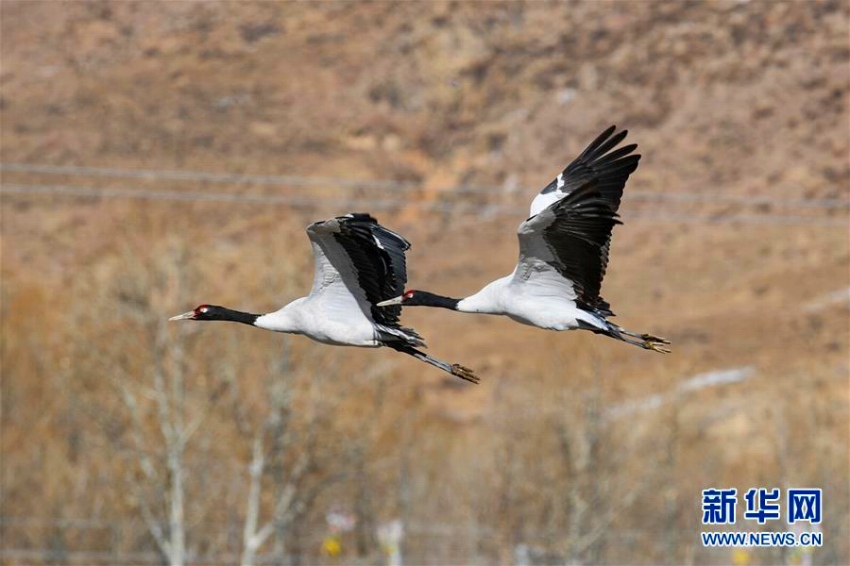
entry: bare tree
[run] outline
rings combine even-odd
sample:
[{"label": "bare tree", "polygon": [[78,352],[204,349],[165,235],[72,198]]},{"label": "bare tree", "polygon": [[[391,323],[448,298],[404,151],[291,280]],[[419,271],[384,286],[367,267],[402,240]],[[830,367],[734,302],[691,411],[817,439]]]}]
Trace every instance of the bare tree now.
[{"label": "bare tree", "polygon": [[376,497],[372,475],[377,463],[369,461],[369,451],[374,446],[375,438],[378,433],[378,424],[384,409],[384,399],[386,391],[384,372],[389,366],[389,361],[375,366],[367,378],[375,384],[372,399],[372,417],[355,440],[352,452],[354,480],[353,506],[355,518],[354,532],[357,555],[362,558],[368,556],[377,545],[376,532],[375,503]]},{"label": "bare tree", "polygon": [[[159,428],[164,450],[165,474],[158,472],[145,441],[144,430],[139,413],[139,395],[128,385],[129,379],[120,380],[122,399],[131,416],[133,442],[138,463],[146,484],[165,498],[167,529],[163,528],[144,492],[142,484],[129,475],[128,480],[139,504],[142,515],[161,552],[165,555],[170,566],[179,566],[185,563],[186,550],[185,515],[184,456],[187,443],[200,424],[204,415],[197,415],[186,425],[184,397],[184,378],[181,360],[182,344],[179,338],[166,345],[167,333],[159,323],[154,331],[155,337],[154,365],[152,369],[152,386],[147,395],[156,404]],[[170,370],[165,370],[166,349],[175,359]]]},{"label": "bare tree", "polygon": [[[114,380],[130,418],[131,444],[141,478],[131,471],[127,472],[127,479],[143,518],[157,546],[171,566],[183,566],[187,553],[185,518],[186,494],[186,469],[184,459],[188,443],[203,421],[207,412],[206,407],[187,407],[186,390],[186,363],[184,359],[184,339],[181,331],[169,332],[165,317],[151,305],[158,300],[172,303],[184,286],[184,254],[178,249],[162,255],[152,268],[155,281],[146,281],[144,276],[131,272],[130,289],[125,287],[120,294],[124,304],[133,306],[123,309],[145,329],[150,344],[149,363],[139,370],[124,356],[124,363],[117,365]],[[142,404],[154,404],[158,437],[150,434],[144,422]],[[158,293],[160,297],[149,296]]]},{"label": "bare tree", "polygon": [[[287,536],[293,524],[308,511],[321,492],[342,478],[351,456],[345,450],[335,450],[333,466],[320,465],[321,456],[316,441],[321,430],[326,432],[326,419],[332,414],[343,395],[329,396],[323,382],[326,376],[332,373],[329,366],[335,366],[336,354],[317,349],[312,345],[308,345],[300,367],[308,368],[303,371],[295,370],[290,362],[291,352],[286,343],[281,356],[272,364],[266,384],[269,411],[267,416],[257,427],[252,437],[246,512],[242,539],[243,547],[240,564],[249,566],[255,563],[259,549],[274,536],[275,541],[274,556],[277,563],[285,561]],[[263,478],[268,477],[271,483],[272,503],[268,518],[262,522]],[[302,396],[299,414],[303,419],[294,419],[295,395]],[[332,471],[321,474],[317,473],[320,468],[327,470],[332,467]]]},{"label": "bare tree", "polygon": [[[84,409],[107,443],[103,450],[87,450],[87,459],[106,459],[112,474],[125,481],[115,503],[125,504],[143,520],[153,545],[167,564],[184,565],[191,556],[188,540],[191,525],[204,515],[204,501],[191,495],[202,482],[200,473],[191,473],[190,447],[195,444],[207,416],[214,408],[218,392],[204,385],[203,357],[191,354],[190,329],[168,326],[167,313],[175,311],[190,273],[184,246],[169,246],[144,253],[132,249],[115,258],[109,267],[115,274],[106,285],[98,288],[101,304],[82,303],[74,320],[101,330],[103,334],[84,338],[72,337],[80,363],[76,369],[82,381],[102,381],[104,376],[112,388],[107,395],[90,393],[82,386],[76,390],[82,396]],[[76,285],[91,285],[99,282],[82,278]],[[117,313],[114,318],[103,320],[102,313],[110,311]]]},{"label": "bare tree", "polygon": [[[621,467],[629,453],[615,437],[609,426],[602,417],[601,404],[603,381],[597,368],[594,387],[584,395],[582,418],[561,421],[556,427],[563,460],[568,470],[567,479],[568,484],[565,502],[567,513],[567,562],[576,564],[587,562],[596,563],[604,561],[605,543],[611,527],[617,518],[631,507],[648,486],[644,478],[631,474]],[[611,487],[617,485],[626,485],[621,481],[626,475],[629,479],[624,494]],[[571,414],[582,414],[581,409],[577,407]]]},{"label": "bare tree", "polygon": [[[315,443],[317,422],[314,412],[309,416],[304,441],[301,449],[287,470],[284,465],[285,455],[294,451],[298,435],[291,425],[292,401],[292,373],[284,361],[284,371],[280,374],[279,381],[270,386],[271,412],[255,433],[252,444],[252,457],[249,469],[249,487],[243,536],[243,550],[240,563],[246,566],[254,564],[258,550],[273,534],[277,533],[276,555],[283,559],[285,548],[283,539],[287,527],[306,509],[307,505],[316,495],[317,485],[308,487],[302,484],[306,475],[315,465]],[[272,436],[271,457],[275,464],[272,475],[275,486],[273,511],[269,519],[260,525],[262,482],[264,474],[268,473],[265,439],[268,433]]]}]

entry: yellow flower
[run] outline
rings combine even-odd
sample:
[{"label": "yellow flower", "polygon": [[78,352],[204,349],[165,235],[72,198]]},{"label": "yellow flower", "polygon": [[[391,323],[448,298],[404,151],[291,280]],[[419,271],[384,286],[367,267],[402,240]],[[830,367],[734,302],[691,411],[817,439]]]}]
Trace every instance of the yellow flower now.
[{"label": "yellow flower", "polygon": [[332,535],[327,537],[323,540],[321,551],[323,555],[334,557],[340,555],[342,550],[340,541],[337,536]]}]

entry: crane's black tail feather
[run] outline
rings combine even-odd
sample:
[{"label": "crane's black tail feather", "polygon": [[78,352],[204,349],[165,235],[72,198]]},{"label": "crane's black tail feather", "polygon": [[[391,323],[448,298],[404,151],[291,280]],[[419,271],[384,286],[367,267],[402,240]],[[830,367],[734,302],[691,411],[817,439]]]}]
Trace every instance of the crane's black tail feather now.
[{"label": "crane's black tail feather", "polygon": [[398,326],[395,327],[383,325],[375,325],[378,332],[379,341],[387,346],[396,347],[391,344],[407,344],[412,346],[427,347],[422,337],[414,329]]},{"label": "crane's black tail feather", "polygon": [[474,371],[459,364],[451,364],[434,358],[408,344],[400,342],[386,342],[385,345],[398,351],[412,356],[418,359],[466,381],[477,384],[481,381],[474,373]]}]

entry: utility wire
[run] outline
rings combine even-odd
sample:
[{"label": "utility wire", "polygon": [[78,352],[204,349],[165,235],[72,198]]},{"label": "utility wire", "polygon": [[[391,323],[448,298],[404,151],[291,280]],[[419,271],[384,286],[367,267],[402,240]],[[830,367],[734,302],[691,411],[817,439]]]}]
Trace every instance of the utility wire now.
[{"label": "utility wire", "polygon": [[89,167],[85,166],[61,166],[34,164],[0,163],[0,171],[34,173],[56,175],[143,179],[158,181],[163,180],[182,180],[237,184],[279,185],[300,186],[319,186],[353,188],[407,190],[415,188],[417,184],[394,181],[375,181],[317,177],[309,177],[293,175],[246,175],[234,173],[220,173],[201,171],[135,169]]},{"label": "utility wire", "polygon": [[[35,194],[51,194],[78,197],[113,198],[127,198],[149,200],[164,200],[194,202],[223,202],[251,204],[284,205],[293,208],[311,208],[328,205],[348,208],[352,206],[367,209],[391,210],[412,207],[444,212],[463,211],[464,205],[457,206],[449,203],[395,201],[389,200],[343,199],[329,197],[321,198],[278,195],[253,195],[203,192],[199,191],[169,191],[138,189],[105,189],[89,187],[54,185],[24,185],[2,184],[0,188],[0,193]],[[480,207],[466,206],[470,213]]]},{"label": "utility wire", "polygon": [[781,207],[802,208],[845,209],[850,210],[850,200],[838,199],[781,199],[765,196],[725,195],[706,195],[690,193],[664,193],[644,191],[629,191],[624,194],[624,198],[634,197],[643,200],[673,201],[727,204],[764,205]]},{"label": "utility wire", "polygon": [[[385,190],[400,192],[411,191],[423,188],[421,183],[384,180],[354,180],[345,178],[311,177],[292,175],[246,175],[234,173],[219,173],[202,171],[135,169],[15,163],[0,163],[0,171],[85,177],[129,178],[157,181],[177,180],[182,181],[200,181],[235,184],[250,184],[280,186],[305,186],[321,188],[351,188]],[[650,191],[628,191],[625,198],[647,200],[716,203],[833,209],[850,209],[850,199],[780,199],[764,196],[729,195],[715,194],[710,195],[684,192],[666,193]],[[467,194],[508,195],[537,193],[535,189],[518,187],[507,190],[503,187],[490,186],[461,185],[444,190],[451,194]]]},{"label": "utility wire", "polygon": [[[297,209],[310,209],[325,206],[338,208],[365,210],[397,210],[408,208],[467,216],[473,215],[483,219],[504,216],[523,218],[527,213],[527,208],[514,206],[459,204],[444,202],[411,202],[404,200],[377,200],[304,197],[279,195],[252,195],[202,192],[198,191],[167,191],[140,189],[100,188],[58,185],[32,185],[2,184],[0,188],[0,194],[49,194],[74,197],[109,198],[125,198],[149,200],[199,202],[221,202],[249,204],[282,205]],[[661,222],[717,224],[724,223],[806,225],[848,227],[849,218],[828,218],[798,215],[759,215],[747,214],[703,216],[676,214],[635,212],[624,215],[627,220],[648,220]]]}]

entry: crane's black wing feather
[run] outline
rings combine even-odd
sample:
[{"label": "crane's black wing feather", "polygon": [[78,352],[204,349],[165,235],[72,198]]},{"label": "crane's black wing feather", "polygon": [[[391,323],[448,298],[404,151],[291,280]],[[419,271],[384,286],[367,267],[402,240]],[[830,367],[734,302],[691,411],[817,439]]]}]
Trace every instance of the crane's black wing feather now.
[{"label": "crane's black wing feather", "polygon": [[[627,137],[628,130],[623,130],[615,134],[616,126],[611,126],[603,132],[574,160],[539,193],[543,195],[555,192],[568,194],[595,178],[600,195],[609,202],[614,210],[618,210],[625,184],[630,174],[636,170],[641,155],[632,153],[638,147],[635,143],[612,150]],[[539,212],[532,210],[532,214]]]},{"label": "crane's black wing feather", "polygon": [[603,195],[597,184],[591,181],[573,191],[551,207],[556,219],[543,230],[543,237],[557,259],[551,264],[563,275],[575,283],[579,301],[589,308],[606,310],[610,307],[599,295],[602,283],[607,267],[609,246],[613,227],[620,223],[617,213],[610,200]]},{"label": "crane's black wing feather", "polygon": [[402,295],[407,280],[405,252],[410,248],[410,243],[398,234],[380,225],[376,219],[367,213],[352,213],[335,219],[339,222],[339,231],[333,234],[334,239],[343,247],[350,258],[357,276],[357,280],[371,306],[371,316],[376,323],[392,327],[398,327],[398,320],[401,313],[401,305],[379,308],[374,305],[379,302]]}]

